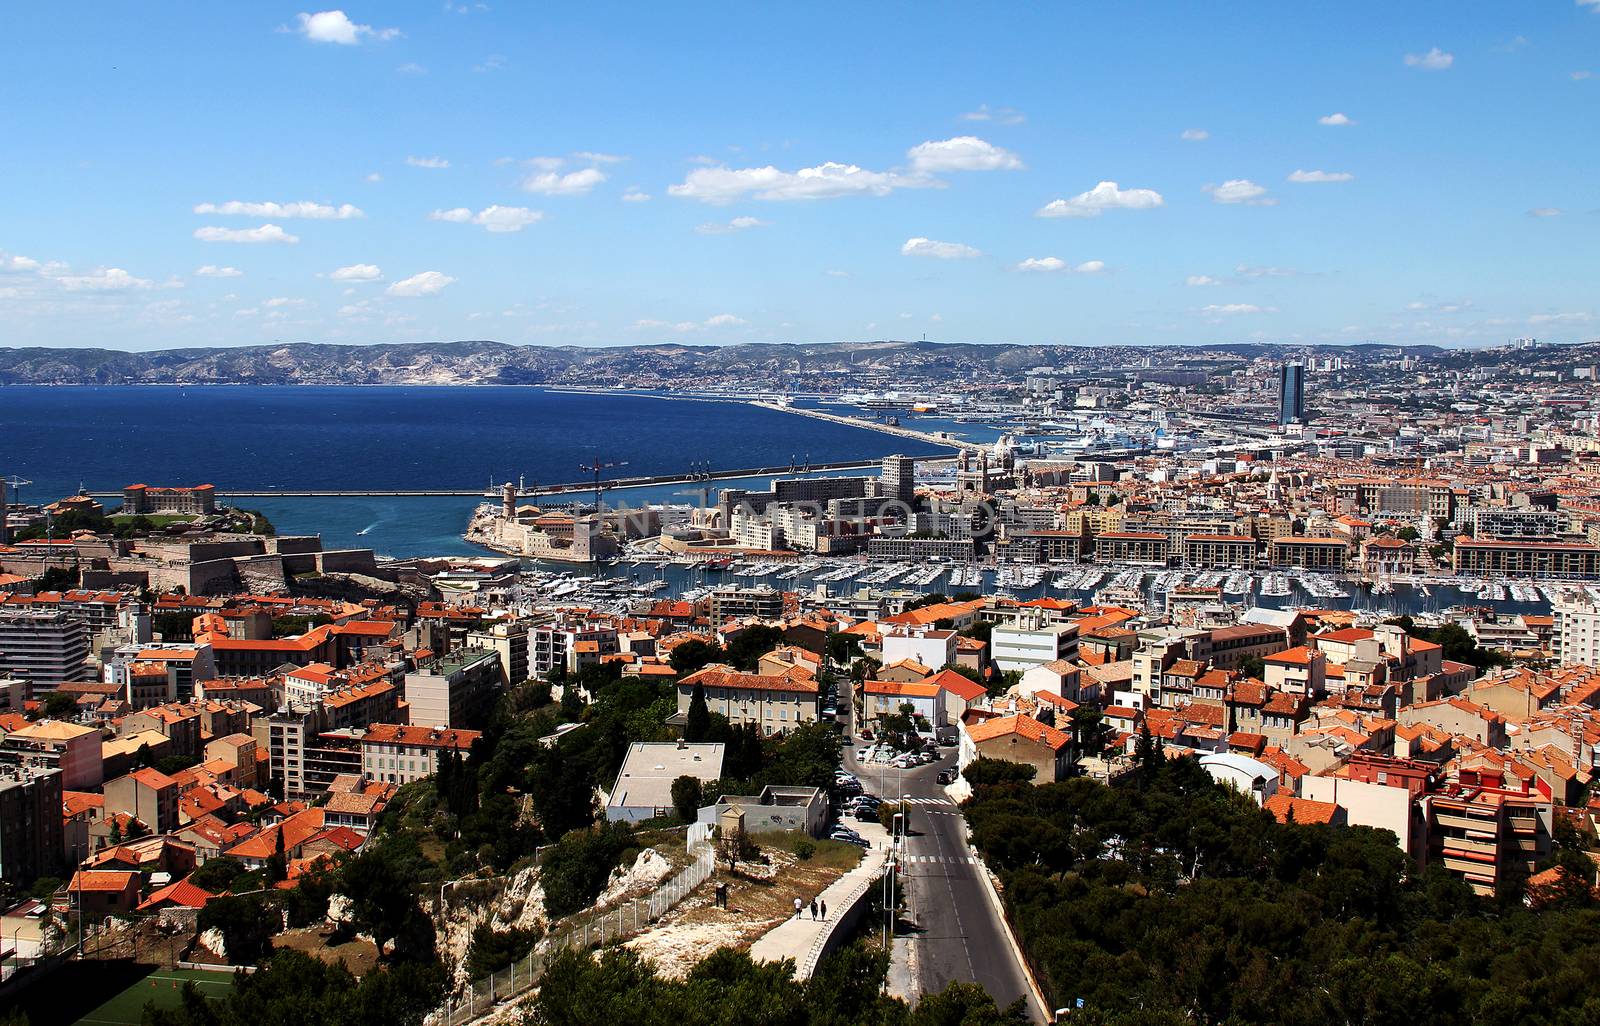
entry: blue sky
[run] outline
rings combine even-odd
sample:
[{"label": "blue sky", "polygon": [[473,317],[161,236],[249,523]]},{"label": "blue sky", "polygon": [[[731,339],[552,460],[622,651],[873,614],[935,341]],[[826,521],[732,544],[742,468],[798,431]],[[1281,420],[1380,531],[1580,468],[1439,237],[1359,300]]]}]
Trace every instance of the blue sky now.
[{"label": "blue sky", "polygon": [[1527,335],[1563,341],[1600,337],[1600,0],[1303,4],[533,5],[465,2],[315,8],[268,4],[34,5],[0,14],[0,344],[142,349],[297,340],[359,342],[478,338],[537,344],[714,343],[895,338],[1088,344],[1364,341],[1481,345]]}]

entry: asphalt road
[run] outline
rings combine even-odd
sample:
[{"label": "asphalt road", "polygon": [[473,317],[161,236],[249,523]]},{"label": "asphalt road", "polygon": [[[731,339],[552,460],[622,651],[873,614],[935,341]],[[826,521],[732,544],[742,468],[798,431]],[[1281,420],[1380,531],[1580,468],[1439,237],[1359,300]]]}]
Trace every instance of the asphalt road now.
[{"label": "asphalt road", "polygon": [[1007,938],[1004,926],[980,876],[983,871],[967,845],[965,820],[935,780],[938,770],[955,765],[955,748],[947,748],[941,761],[911,770],[857,763],[853,750],[846,749],[845,767],[859,777],[865,788],[886,800],[910,795],[911,829],[902,876],[907,890],[908,917],[916,928],[909,938],[917,994],[937,992],[953,981],[978,982],[1002,1007],[1021,997],[1027,1005],[1030,1018],[1040,1022],[1041,1014]]}]

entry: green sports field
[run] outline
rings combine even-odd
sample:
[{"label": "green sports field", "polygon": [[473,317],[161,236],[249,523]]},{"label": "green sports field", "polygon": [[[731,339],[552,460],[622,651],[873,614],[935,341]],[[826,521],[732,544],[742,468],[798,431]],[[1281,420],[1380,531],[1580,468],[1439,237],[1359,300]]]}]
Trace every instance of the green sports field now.
[{"label": "green sports field", "polygon": [[136,1026],[140,1023],[145,1005],[152,1002],[162,1007],[173,1007],[179,1004],[184,983],[192,980],[203,996],[215,1000],[220,999],[232,988],[233,980],[231,974],[196,970],[157,970],[138,980],[77,1020],[78,1026]]}]

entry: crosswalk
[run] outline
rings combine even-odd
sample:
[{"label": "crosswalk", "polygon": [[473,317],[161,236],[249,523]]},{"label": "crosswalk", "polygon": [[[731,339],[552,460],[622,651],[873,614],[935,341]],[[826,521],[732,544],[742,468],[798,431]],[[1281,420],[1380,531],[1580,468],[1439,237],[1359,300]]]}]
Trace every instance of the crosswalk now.
[{"label": "crosswalk", "polygon": [[953,807],[954,803],[947,799],[941,798],[913,798],[905,799],[906,804],[917,806],[932,806]]},{"label": "crosswalk", "polygon": [[974,856],[942,855],[921,855],[913,854],[902,857],[907,864],[926,864],[930,863],[947,864],[962,864],[967,865],[976,864],[977,860]]}]

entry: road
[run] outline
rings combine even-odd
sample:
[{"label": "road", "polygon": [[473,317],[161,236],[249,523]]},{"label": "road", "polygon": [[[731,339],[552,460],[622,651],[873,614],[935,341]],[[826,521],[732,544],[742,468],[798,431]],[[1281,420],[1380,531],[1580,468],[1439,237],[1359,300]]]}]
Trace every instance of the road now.
[{"label": "road", "polygon": [[942,759],[930,765],[904,771],[856,762],[853,749],[846,749],[845,767],[858,776],[865,788],[888,800],[897,796],[911,797],[911,829],[902,879],[906,884],[909,919],[918,927],[909,938],[916,993],[936,993],[952,981],[977,982],[1002,1006],[1024,998],[1031,1019],[1042,1022],[1042,1011],[1032,996],[1024,971],[1018,963],[999,914],[988,894],[982,871],[967,844],[966,821],[935,780],[938,770],[955,765],[955,749],[949,748]]}]

